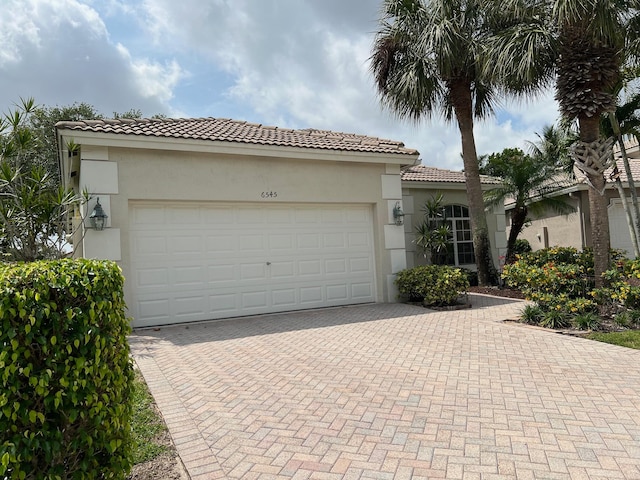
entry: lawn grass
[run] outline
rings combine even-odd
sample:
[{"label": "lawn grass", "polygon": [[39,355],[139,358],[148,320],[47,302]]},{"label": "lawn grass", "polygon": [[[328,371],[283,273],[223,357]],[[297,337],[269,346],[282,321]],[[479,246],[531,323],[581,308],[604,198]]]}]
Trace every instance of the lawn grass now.
[{"label": "lawn grass", "polygon": [[158,435],[167,430],[166,427],[161,419],[152,406],[153,399],[141,374],[137,371],[134,380],[133,405],[133,410],[131,422],[134,446],[133,445],[134,464],[142,463],[157,457],[169,449],[165,446],[155,442]]},{"label": "lawn grass", "polygon": [[640,349],[640,330],[630,330],[630,331],[603,333],[592,333],[586,336],[587,338],[598,341],[635,349]]}]

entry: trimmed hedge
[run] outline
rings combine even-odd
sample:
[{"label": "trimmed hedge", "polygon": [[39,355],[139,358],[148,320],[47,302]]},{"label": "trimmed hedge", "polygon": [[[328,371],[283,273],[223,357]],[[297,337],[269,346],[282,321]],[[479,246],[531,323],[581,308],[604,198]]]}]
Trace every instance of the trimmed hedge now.
[{"label": "trimmed hedge", "polygon": [[425,306],[445,306],[455,304],[459,296],[467,292],[469,285],[468,275],[462,269],[444,265],[423,265],[403,270],[397,273],[395,282],[398,288],[400,295],[409,300],[422,301]]},{"label": "trimmed hedge", "polygon": [[123,479],[131,468],[131,436],[130,425],[133,372],[127,339],[130,329],[123,298],[123,277],[118,266],[111,262],[84,260],[58,260],[0,266],[0,478],[23,479]]}]

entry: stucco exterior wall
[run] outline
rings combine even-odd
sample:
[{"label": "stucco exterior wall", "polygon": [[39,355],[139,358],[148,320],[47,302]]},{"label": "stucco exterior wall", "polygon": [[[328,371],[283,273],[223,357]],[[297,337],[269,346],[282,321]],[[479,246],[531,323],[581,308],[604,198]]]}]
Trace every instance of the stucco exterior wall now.
[{"label": "stucco exterior wall", "polygon": [[[581,249],[588,244],[589,228],[589,207],[586,192],[573,192],[570,197],[568,193],[559,198],[574,206],[576,212],[566,215],[562,215],[550,210],[545,210],[541,215],[529,214],[531,220],[523,229],[518,238],[527,240],[534,251],[554,246],[571,247]],[[507,236],[510,230],[510,220],[509,211],[507,211]],[[583,225],[587,227],[583,230]]]},{"label": "stucco exterior wall", "polygon": [[[423,254],[415,243],[415,234],[416,228],[424,219],[422,207],[427,201],[440,193],[444,195],[443,205],[459,205],[468,206],[467,196],[464,184],[450,184],[438,186],[431,186],[421,185],[416,182],[403,182],[403,199],[405,207],[405,242],[407,253],[407,266],[410,267],[427,263]],[[490,235],[491,251],[496,268],[500,267],[500,257],[504,256],[506,252],[505,219],[503,208],[498,208],[487,213],[487,224]],[[473,270],[477,269],[475,264],[460,265]]]},{"label": "stucco exterior wall", "polygon": [[[131,253],[129,241],[130,203],[142,200],[156,200],[182,202],[222,202],[230,204],[249,203],[295,204],[299,203],[364,204],[371,206],[373,217],[373,235],[375,247],[376,300],[382,302],[395,300],[396,295],[393,289],[393,274],[406,265],[398,257],[405,258],[403,227],[393,225],[392,210],[396,202],[401,201],[400,166],[395,165],[268,158],[263,157],[109,147],[105,154],[100,154],[101,160],[117,164],[118,194],[100,195],[101,204],[108,206],[110,232],[119,232],[119,261],[126,279],[130,274]],[[125,284],[126,301],[131,301],[131,288]],[[104,232],[87,231],[90,235],[106,237]]]}]

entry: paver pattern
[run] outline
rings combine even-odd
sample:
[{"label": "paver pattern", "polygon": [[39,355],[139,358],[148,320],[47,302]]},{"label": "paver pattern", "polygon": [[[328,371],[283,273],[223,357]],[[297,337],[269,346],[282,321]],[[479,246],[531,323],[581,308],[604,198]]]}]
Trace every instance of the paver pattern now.
[{"label": "paver pattern", "polygon": [[378,304],[284,314],[137,331],[130,337],[133,354],[164,416],[179,453],[192,479],[238,478],[249,479],[293,478],[298,479],[640,479],[640,352],[502,321],[516,316],[524,303],[474,294],[472,310],[437,312],[404,304]]}]

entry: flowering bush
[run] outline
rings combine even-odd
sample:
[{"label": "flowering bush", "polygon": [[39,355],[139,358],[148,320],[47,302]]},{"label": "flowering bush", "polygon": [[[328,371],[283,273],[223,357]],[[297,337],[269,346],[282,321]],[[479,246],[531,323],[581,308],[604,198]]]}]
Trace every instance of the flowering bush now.
[{"label": "flowering bush", "polygon": [[571,298],[585,296],[593,286],[592,277],[589,276],[589,265],[558,263],[551,261],[538,265],[534,262],[529,264],[526,258],[520,258],[515,262],[504,267],[503,278],[508,285],[520,289],[528,299],[534,300],[533,295],[542,293],[551,294],[564,294]]}]

